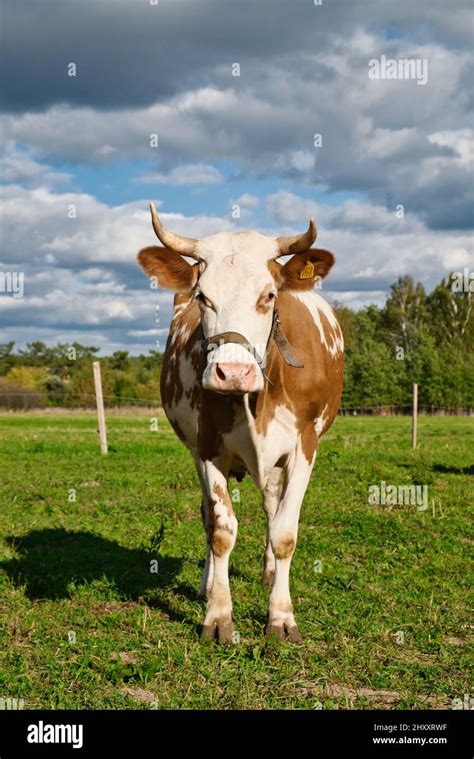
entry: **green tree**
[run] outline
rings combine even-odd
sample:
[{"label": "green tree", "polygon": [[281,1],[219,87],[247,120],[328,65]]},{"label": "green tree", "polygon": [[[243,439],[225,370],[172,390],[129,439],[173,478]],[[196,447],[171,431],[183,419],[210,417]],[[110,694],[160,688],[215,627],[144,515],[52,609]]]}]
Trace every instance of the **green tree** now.
[{"label": "green tree", "polygon": [[112,370],[119,371],[126,371],[129,369],[130,365],[129,355],[128,351],[115,351],[108,359],[108,363]]},{"label": "green tree", "polygon": [[398,345],[408,352],[412,347],[417,334],[426,322],[426,295],[422,283],[415,284],[411,276],[406,275],[398,279],[391,287],[391,292],[381,313],[381,326],[386,332],[393,345]]},{"label": "green tree", "polygon": [[472,306],[472,293],[468,291],[455,291],[450,283],[451,277],[448,281],[442,280],[427,298],[427,309],[429,316],[431,332],[438,341],[446,342],[452,345],[456,344],[460,346],[466,340],[470,343],[469,348],[473,350],[472,339],[473,334],[474,312]]}]

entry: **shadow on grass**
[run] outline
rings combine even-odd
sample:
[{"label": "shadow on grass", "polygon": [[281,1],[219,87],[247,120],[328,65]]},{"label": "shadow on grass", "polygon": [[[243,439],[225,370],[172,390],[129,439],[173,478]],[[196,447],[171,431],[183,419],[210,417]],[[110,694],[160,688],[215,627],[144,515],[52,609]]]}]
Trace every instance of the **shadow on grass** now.
[{"label": "shadow on grass", "polygon": [[[25,586],[26,596],[33,600],[55,600],[70,598],[70,583],[76,587],[104,580],[111,586],[114,600],[145,601],[150,607],[159,608],[172,620],[196,627],[194,620],[176,609],[176,603],[184,598],[195,601],[198,593],[192,588],[176,581],[185,559],[166,556],[157,556],[143,549],[133,549],[127,548],[114,541],[83,531],[68,531],[62,528],[35,530],[22,537],[10,537],[7,541],[19,556],[0,563],[0,571],[4,571],[16,586]],[[158,560],[158,573],[150,573],[150,562],[153,558]]]},{"label": "shadow on grass", "polygon": [[[411,462],[400,462],[396,465],[400,468],[418,471],[419,474],[423,477],[428,478],[432,472],[444,474],[467,475],[474,475],[474,465],[455,466],[438,463],[429,464],[425,463],[418,464]],[[425,484],[424,482],[419,484]]]},{"label": "shadow on grass", "polygon": [[453,474],[468,475],[474,475],[474,465],[459,466],[459,467],[454,466],[450,466],[442,464],[433,464],[432,469],[433,471],[441,473]]}]

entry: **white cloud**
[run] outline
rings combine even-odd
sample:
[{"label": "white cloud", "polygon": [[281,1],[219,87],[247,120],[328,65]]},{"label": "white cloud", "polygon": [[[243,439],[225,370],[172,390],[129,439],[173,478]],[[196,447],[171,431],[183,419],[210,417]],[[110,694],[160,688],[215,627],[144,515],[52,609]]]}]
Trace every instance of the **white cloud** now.
[{"label": "white cloud", "polygon": [[[337,262],[322,293],[356,308],[370,301],[382,303],[391,281],[407,272],[430,288],[451,271],[474,266],[470,237],[463,231],[472,217],[471,130],[466,127],[469,104],[468,75],[472,52],[461,45],[468,39],[469,15],[462,0],[454,15],[444,2],[430,2],[430,14],[415,2],[401,10],[390,0],[380,0],[366,18],[354,3],[341,10],[328,3],[324,25],[311,26],[322,10],[305,3],[305,11],[288,6],[283,15],[277,2],[271,18],[254,3],[260,25],[251,27],[237,10],[230,25],[203,26],[206,43],[196,54],[184,38],[180,72],[169,72],[173,82],[164,89],[147,87],[151,97],[78,99],[93,105],[58,104],[58,92],[30,112],[15,111],[2,117],[0,125],[7,141],[0,177],[11,185],[0,190],[2,238],[1,267],[26,270],[24,299],[0,298],[6,325],[0,339],[71,339],[100,344],[109,352],[129,344],[136,350],[148,350],[166,329],[171,310],[172,294],[151,292],[134,259],[141,246],[158,243],[151,228],[147,198],[111,207],[86,192],[66,190],[72,176],[41,161],[100,166],[133,160],[149,162],[135,182],[162,185],[154,193],[165,193],[167,187],[203,187],[227,208],[227,219],[211,213],[193,216],[181,215],[175,192],[155,199],[164,222],[178,233],[198,237],[236,228],[228,211],[231,187],[217,167],[224,160],[236,168],[238,202],[247,225],[273,235],[302,231],[314,215],[319,231],[317,244],[335,251]],[[370,81],[366,73],[369,59],[381,56],[429,59],[429,83],[422,88],[411,81]],[[242,47],[242,77],[231,78],[228,51],[221,34],[229,28]],[[284,45],[275,53],[271,36],[260,32],[286,16],[288,20]],[[195,34],[196,11],[191,2],[185,17],[175,17],[182,35]],[[357,193],[359,198],[333,204],[324,200],[323,190]],[[257,178],[280,190],[262,199]],[[210,2],[198,13],[216,15],[218,4]],[[159,131],[160,151],[150,148],[150,135]],[[155,303],[162,307],[160,329],[154,325]],[[113,67],[110,55],[102,55],[102,70]],[[314,149],[313,134],[322,133],[322,148]],[[32,27],[31,47],[44,38]],[[118,23],[122,16],[130,4],[123,2],[114,20]],[[396,218],[395,205],[405,206],[405,219]],[[94,66],[91,62],[87,94],[93,89]],[[400,36],[387,40],[385,29],[395,29]],[[68,206],[76,206],[77,218],[68,219]],[[314,187],[318,188],[318,203],[309,194]],[[123,24],[133,37],[138,27]],[[167,160],[157,168],[157,157]],[[137,91],[136,74],[130,80]]]},{"label": "white cloud", "polygon": [[367,141],[368,153],[378,158],[383,159],[399,155],[408,148],[411,149],[415,147],[419,149],[419,143],[423,138],[419,134],[415,128],[389,129],[376,128],[373,132],[371,136]]},{"label": "white cloud", "polygon": [[470,168],[474,157],[474,129],[465,128],[456,130],[447,130],[428,135],[428,140],[434,144],[451,148],[455,153],[461,164]]},{"label": "white cloud", "polygon": [[[0,340],[15,339],[22,343],[36,339],[55,341],[68,335],[86,344],[96,343],[109,352],[125,345],[137,352],[156,347],[153,335],[163,335],[169,324],[172,306],[173,293],[152,291],[146,278],[136,262],[136,256],[141,247],[158,243],[152,229],[147,201],[138,201],[111,208],[86,193],[55,193],[43,187],[31,189],[10,185],[0,188],[2,208],[1,224],[5,242],[0,255],[0,271],[23,270],[25,277],[25,293],[22,299],[0,298],[2,325]],[[229,219],[202,216],[188,217],[175,213],[162,213],[163,222],[179,233],[198,237],[233,228]],[[163,325],[156,334],[155,305],[160,304],[160,315]],[[77,219],[68,219],[67,210],[72,202],[76,207]],[[151,340],[136,344],[135,338],[147,338]],[[29,222],[25,225],[25,208]]]},{"label": "white cloud", "polygon": [[446,271],[450,272],[461,269],[465,267],[474,266],[474,257],[472,253],[464,247],[460,249],[453,249],[446,252],[443,257],[443,265]]},{"label": "white cloud", "polygon": [[315,160],[315,153],[312,154],[307,151],[298,150],[290,154],[289,159],[289,163],[297,170],[301,172],[309,171],[314,168]]},{"label": "white cloud", "polygon": [[242,207],[254,209],[260,205],[260,199],[256,196],[249,193],[245,193],[240,196],[233,202],[241,206]]},{"label": "white cloud", "polygon": [[249,225],[253,222],[249,221],[253,218],[255,210],[260,206],[260,199],[257,197],[249,193],[245,193],[236,199],[229,202],[229,213],[232,215],[236,211],[235,207],[238,206],[239,216],[240,223],[245,222]]},{"label": "white cloud", "polygon": [[[2,254],[1,270],[22,266],[25,273],[25,296],[21,299],[1,298],[3,330],[0,339],[28,340],[70,335],[86,344],[97,343],[109,352],[123,345],[137,352],[155,347],[156,335],[163,335],[168,326],[172,307],[172,293],[153,291],[134,260],[139,249],[155,242],[146,203],[139,201],[111,208],[87,194],[54,193],[44,188],[27,189],[10,186],[0,189],[3,211],[2,226],[9,241]],[[303,231],[311,214],[315,216],[319,231],[317,245],[333,250],[337,263],[323,287],[323,295],[356,308],[369,301],[382,302],[390,284],[400,275],[409,273],[429,289],[450,272],[473,264],[469,235],[457,233],[432,232],[413,214],[401,220],[385,208],[366,202],[348,200],[338,206],[328,206],[285,191],[268,196],[265,205],[275,224],[263,232],[272,235]],[[189,217],[176,213],[161,214],[165,222],[173,230],[198,237],[235,228],[228,219],[201,216]],[[76,220],[67,219],[66,208],[71,201],[77,205],[78,213]],[[45,263],[44,251],[53,246],[57,263]],[[158,328],[154,321],[156,304],[160,304],[160,324]],[[243,197],[249,206],[257,206],[255,198]],[[24,209],[28,207],[28,225],[24,224]]]},{"label": "white cloud", "polygon": [[182,166],[178,166],[167,172],[154,172],[139,176],[134,180],[138,183],[145,183],[162,184],[172,186],[187,186],[199,184],[214,184],[222,182],[224,177],[220,171],[212,165],[202,164],[190,164]]},{"label": "white cloud", "polygon": [[[157,151],[150,147],[150,135],[158,131],[161,145],[166,149],[167,171],[144,172],[139,181],[181,186],[217,183],[223,178],[214,165],[217,161],[236,161],[238,179],[279,177],[337,192],[358,189],[374,198],[401,198],[438,228],[466,227],[469,209],[466,138],[459,125],[465,123],[467,109],[466,84],[472,53],[430,41],[423,44],[402,38],[391,39],[357,25],[350,34],[335,33],[321,49],[307,47],[285,55],[280,61],[263,57],[254,67],[244,66],[241,77],[233,81],[228,66],[216,65],[213,84],[185,90],[147,106],[100,111],[85,107],[57,105],[40,112],[4,115],[2,125],[6,138],[30,145],[37,155],[96,163],[122,159],[156,160]],[[426,58],[429,62],[429,83],[422,88],[410,80],[370,80],[367,75],[368,59],[382,55],[407,58]],[[440,209],[440,197],[446,194],[457,201]],[[313,134],[322,134],[322,148],[314,149]],[[451,147],[457,151],[454,157],[447,148]]]},{"label": "white cloud", "polygon": [[[3,236],[8,242],[4,247],[2,257],[5,262],[28,261],[32,263],[42,262],[45,254],[53,253],[60,266],[88,266],[92,263],[132,264],[140,248],[158,242],[151,226],[148,200],[138,201],[110,208],[91,195],[84,193],[54,193],[45,188],[28,189],[17,186],[0,187],[0,199],[2,203],[1,220]],[[232,228],[232,221],[210,216],[186,217],[181,214],[161,212],[161,219],[179,233],[197,237]],[[76,218],[68,218],[68,210],[71,205],[75,206]],[[24,224],[26,208],[28,213],[28,225]]]},{"label": "white cloud", "polygon": [[316,202],[300,197],[293,193],[286,191],[281,191],[269,196],[266,202],[267,212],[272,219],[284,224],[294,224],[299,223],[304,224],[308,222],[309,218],[317,217],[319,213],[320,208]]},{"label": "white cloud", "polygon": [[72,174],[64,172],[60,172],[45,164],[37,162],[26,152],[18,149],[13,141],[9,140],[6,144],[3,155],[0,159],[0,180],[9,183],[21,183],[31,186],[36,186],[40,185],[50,187],[69,182],[72,178]]},{"label": "white cloud", "polygon": [[397,217],[395,212],[368,202],[349,200],[335,206],[319,204],[290,192],[281,192],[267,197],[268,211],[276,223],[283,225],[283,232],[289,234],[304,230],[309,215],[314,216],[318,229],[317,246],[329,249],[336,254],[336,264],[325,286],[338,300],[342,300],[342,293],[346,291],[345,300],[355,308],[361,303],[370,302],[371,292],[387,293],[390,284],[399,276],[409,273],[430,289],[452,270],[453,266],[474,265],[471,236],[467,233],[433,232],[415,215],[409,214],[402,219]]},{"label": "white cloud", "polygon": [[149,329],[131,330],[127,333],[133,337],[152,337],[159,335],[166,335],[169,329],[165,328],[161,329],[156,328],[154,329]]}]

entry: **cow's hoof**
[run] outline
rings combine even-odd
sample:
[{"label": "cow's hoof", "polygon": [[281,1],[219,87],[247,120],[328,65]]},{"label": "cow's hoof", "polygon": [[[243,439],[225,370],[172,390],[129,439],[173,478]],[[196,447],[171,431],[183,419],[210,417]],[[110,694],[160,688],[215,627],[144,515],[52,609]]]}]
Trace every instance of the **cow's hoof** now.
[{"label": "cow's hoof", "polygon": [[201,635],[201,639],[213,640],[217,638],[220,644],[233,644],[233,624],[231,620],[224,620],[220,621],[218,620],[209,625],[204,624],[202,628]]},{"label": "cow's hoof", "polygon": [[201,638],[207,640],[212,640],[215,638],[216,632],[216,626],[214,625],[203,625],[201,632]]},{"label": "cow's hoof", "polygon": [[269,571],[265,570],[264,571],[262,575],[261,581],[264,586],[268,586],[272,587],[274,582],[274,574],[275,574],[273,570]]},{"label": "cow's hoof", "polygon": [[292,627],[290,627],[287,631],[288,639],[293,643],[297,643],[297,644],[302,642],[302,637],[300,632],[297,626],[296,625]]},{"label": "cow's hoof", "polygon": [[265,632],[266,636],[270,638],[276,638],[282,641],[285,637],[285,631],[283,625],[276,625],[268,623],[266,627]]},{"label": "cow's hoof", "polygon": [[269,622],[266,627],[265,632],[266,636],[270,638],[272,637],[280,640],[284,640],[286,639],[293,643],[302,643],[302,637],[296,624],[290,627],[284,624],[278,625]]}]

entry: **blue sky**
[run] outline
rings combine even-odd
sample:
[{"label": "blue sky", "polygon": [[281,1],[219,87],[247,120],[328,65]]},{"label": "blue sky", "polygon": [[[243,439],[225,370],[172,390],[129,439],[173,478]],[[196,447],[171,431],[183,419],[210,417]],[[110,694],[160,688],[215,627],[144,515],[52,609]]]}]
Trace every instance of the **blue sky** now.
[{"label": "blue sky", "polygon": [[[26,290],[21,300],[0,292],[0,341],[14,340],[20,346],[37,339],[98,345],[106,354],[124,348],[136,353],[155,347],[154,308],[161,304],[160,335],[165,336],[171,314],[172,294],[151,292],[134,259],[140,248],[155,242],[146,206],[154,199],[166,224],[178,232],[196,237],[248,227],[274,236],[304,230],[310,215],[318,220],[318,244],[335,252],[337,262],[322,291],[326,299],[356,308],[383,302],[393,280],[408,273],[430,288],[450,272],[474,266],[472,247],[472,13],[468,2],[346,2],[335,0],[316,6],[308,1],[161,0],[157,7],[138,0],[84,0],[80,3],[61,3],[57,0],[23,4],[7,0],[5,62],[1,81],[3,154],[0,169],[2,203],[0,272],[22,271]],[[369,60],[382,58],[427,60],[428,82],[421,86],[412,78],[372,81],[368,76]],[[231,207],[238,202],[242,218],[232,218]],[[150,147],[150,134],[159,134],[159,147]],[[66,75],[70,62],[76,63],[76,77]],[[76,207],[76,219],[67,218],[71,203]],[[322,146],[314,147],[314,134],[321,134]],[[240,77],[232,76],[234,63],[240,64]]]},{"label": "blue sky", "polygon": [[[166,181],[148,183],[148,197],[153,200],[158,198],[163,201],[162,210],[178,210],[185,215],[208,214],[210,209],[216,214],[224,216],[235,199],[246,193],[262,198],[283,190],[291,191],[293,187],[293,180],[274,177],[262,178],[258,180],[238,175],[239,169],[237,162],[216,162],[212,164],[223,177],[225,181],[214,184],[193,184],[185,187],[169,185]],[[73,184],[78,191],[90,193],[108,205],[114,205],[143,200],[144,194],[144,185],[136,181],[136,178],[150,172],[150,161],[120,161],[100,166],[80,164],[57,163],[55,167],[74,176]],[[300,197],[331,205],[336,205],[350,198],[362,198],[364,193],[343,191],[328,193],[313,186],[300,186],[299,193]],[[260,208],[254,215],[256,224],[265,223],[265,215]]]}]

